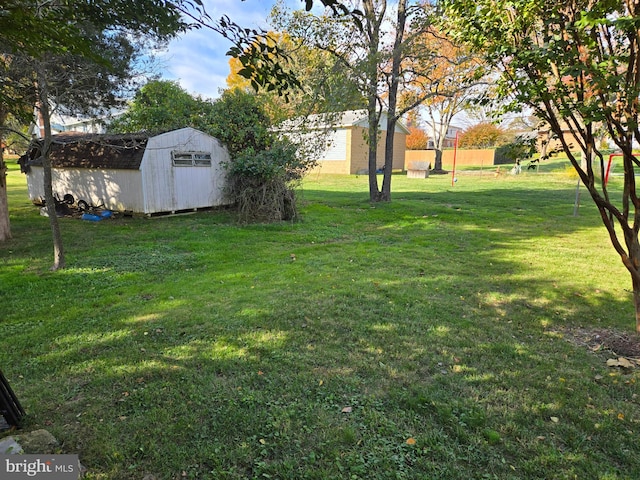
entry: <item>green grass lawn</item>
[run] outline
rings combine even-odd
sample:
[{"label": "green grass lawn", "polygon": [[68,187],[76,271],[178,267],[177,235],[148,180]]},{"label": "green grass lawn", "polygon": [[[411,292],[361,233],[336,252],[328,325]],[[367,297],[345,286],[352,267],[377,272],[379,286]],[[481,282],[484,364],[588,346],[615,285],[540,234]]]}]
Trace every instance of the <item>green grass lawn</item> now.
[{"label": "green grass lawn", "polygon": [[461,175],[453,188],[449,175],[424,179],[393,178],[393,203],[369,205],[366,176],[310,176],[300,194],[302,221],[294,224],[237,226],[226,211],[152,219],[118,218],[97,223],[62,218],[68,269],[53,273],[49,224],[28,201],[24,177],[12,166],[8,177],[13,240],[0,246],[0,365],[28,413],[23,430],[48,429],[62,442],[61,451],[79,454],[90,479],[141,479],[148,473],[163,479],[640,479],[640,416],[638,370],[625,371],[605,365],[614,354],[579,344],[579,332],[609,329],[629,334],[635,329],[629,277],[611,246],[597,212],[583,191],[579,217],[572,216],[576,182],[565,174]]}]

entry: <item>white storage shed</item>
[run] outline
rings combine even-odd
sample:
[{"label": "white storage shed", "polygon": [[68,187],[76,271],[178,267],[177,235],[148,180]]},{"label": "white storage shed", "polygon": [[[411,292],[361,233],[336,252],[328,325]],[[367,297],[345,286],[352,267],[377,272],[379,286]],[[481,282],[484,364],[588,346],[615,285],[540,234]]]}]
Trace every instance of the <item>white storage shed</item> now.
[{"label": "white storage shed", "polygon": [[[193,128],[184,128],[153,136],[142,134],[106,135],[65,133],[54,136],[50,154],[52,164],[53,192],[61,198],[70,193],[77,200],[85,200],[91,205],[104,204],[104,208],[116,211],[141,214],[173,213],[217,206],[228,203],[224,196],[225,172],[222,164],[230,159],[226,148],[214,137]],[[44,195],[42,162],[38,150],[31,150],[21,163],[27,175],[29,196],[34,203],[41,203]]]}]

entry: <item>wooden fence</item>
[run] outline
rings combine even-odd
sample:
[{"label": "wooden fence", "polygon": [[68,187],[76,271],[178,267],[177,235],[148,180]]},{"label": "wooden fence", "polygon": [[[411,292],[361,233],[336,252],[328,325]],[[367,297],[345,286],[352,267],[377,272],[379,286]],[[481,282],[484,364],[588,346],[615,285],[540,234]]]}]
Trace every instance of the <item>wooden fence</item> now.
[{"label": "wooden fence", "polygon": [[[458,149],[456,155],[456,166],[466,166],[489,167],[494,166],[495,153],[495,149]],[[405,154],[405,170],[412,170],[414,162],[427,162],[431,164],[431,168],[434,168],[435,158],[435,150],[407,150]],[[453,167],[454,149],[448,149],[443,151],[442,168],[450,171]]]}]

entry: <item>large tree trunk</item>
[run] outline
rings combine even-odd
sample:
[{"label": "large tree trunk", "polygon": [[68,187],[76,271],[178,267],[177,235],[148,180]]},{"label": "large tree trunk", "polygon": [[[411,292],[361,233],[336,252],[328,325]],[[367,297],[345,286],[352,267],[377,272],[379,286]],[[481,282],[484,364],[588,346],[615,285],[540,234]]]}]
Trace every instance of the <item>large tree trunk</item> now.
[{"label": "large tree trunk", "polygon": [[397,120],[391,113],[393,111],[395,116],[395,101],[392,108],[390,99],[390,106],[389,115],[387,119],[387,129],[385,137],[385,161],[383,175],[382,191],[380,192],[379,201],[391,202],[391,181],[393,169],[394,146],[395,134],[395,128]]},{"label": "large tree trunk", "polygon": [[378,85],[378,58],[380,43],[380,27],[383,16],[379,17],[376,13],[375,4],[374,0],[364,0],[362,5],[365,19],[364,26],[368,42],[368,54],[366,70],[367,97],[368,101],[367,109],[368,117],[368,167],[369,193],[371,202],[378,202],[381,193],[378,184],[377,173],[377,153],[379,128],[378,127],[379,122],[377,89]]},{"label": "large tree trunk", "polygon": [[445,126],[441,125],[439,134],[436,142],[434,146],[435,150],[435,154],[434,167],[432,173],[439,174],[445,174],[450,173],[442,168],[443,151],[446,137],[446,133],[448,130],[450,123],[450,119]]},{"label": "large tree trunk", "polygon": [[[3,156],[2,148],[0,146],[0,242],[6,241],[12,238],[11,235],[9,214],[7,192],[7,181],[6,183],[7,168]],[[0,144],[2,139],[0,135]]]},{"label": "large tree trunk", "polygon": [[6,115],[0,108],[0,242],[4,242],[11,239],[10,223],[8,206],[7,187],[7,183],[6,179],[7,173],[7,168],[4,161],[2,145],[3,137],[1,127],[4,126],[6,119]]},{"label": "large tree trunk", "polygon": [[393,167],[395,133],[395,129],[397,121],[396,111],[397,107],[397,99],[400,77],[401,63],[403,56],[402,47],[406,22],[406,0],[399,0],[397,8],[397,20],[392,58],[391,76],[389,86],[388,99],[389,105],[388,109],[387,126],[385,148],[385,159],[382,190],[380,201],[391,201],[391,182]]},{"label": "large tree trunk", "polygon": [[52,139],[49,104],[48,103],[48,86],[46,73],[42,65],[38,65],[37,70],[38,107],[44,124],[44,137],[41,154],[42,158],[44,178],[44,189],[46,206],[51,228],[52,234],[54,254],[54,262],[51,268],[54,271],[65,268],[65,257],[60,227],[56,211],[52,183],[52,169],[49,156]]},{"label": "large tree trunk", "polygon": [[430,173],[437,174],[445,174],[450,173],[443,169],[442,163],[444,144],[445,146],[446,135],[452,120],[452,112],[444,110],[439,110],[439,119],[436,121],[435,111],[429,111],[430,121],[430,126],[432,131],[435,155],[433,168]]},{"label": "large tree trunk", "polygon": [[[613,219],[611,215],[603,215],[602,209],[596,200],[596,203],[601,211],[601,216],[606,227],[614,243],[614,247],[621,255],[622,261],[631,275],[635,314],[635,320],[636,332],[640,334],[640,243],[638,238],[640,226],[638,219],[640,215],[636,191],[635,174],[634,165],[632,160],[633,156],[633,151],[631,146],[624,156],[625,182],[624,190],[630,199],[630,201],[625,201],[624,212],[628,212],[629,217],[633,216],[634,221],[626,224],[622,224],[623,234],[627,252],[625,254],[624,250],[617,245],[618,241],[614,228]],[[593,188],[589,185],[590,190]]]},{"label": "large tree trunk", "polygon": [[433,173],[449,173],[442,169],[442,160],[443,154],[442,149],[436,147],[435,152],[435,157],[434,162]]},{"label": "large tree trunk", "polygon": [[622,262],[625,266],[631,275],[635,316],[635,326],[636,332],[640,334],[640,245],[637,227],[629,225],[621,225],[624,232],[624,243],[626,247],[626,253],[615,232],[615,224],[605,208],[598,204],[598,200],[592,194],[592,198],[596,201],[604,223],[608,231],[614,247],[620,255]]},{"label": "large tree trunk", "polygon": [[383,176],[382,189],[379,196],[379,201],[387,202],[391,201],[391,181],[393,165],[394,136],[395,122],[390,122],[390,116],[387,119],[387,130],[385,136],[385,160],[383,172]]},{"label": "large tree trunk", "polygon": [[378,128],[378,116],[376,111],[375,98],[374,100],[369,102],[368,117],[369,126],[368,131],[368,166],[369,172],[368,176],[369,180],[369,185],[370,201],[375,202],[379,201],[380,192],[376,173],[377,167]]},{"label": "large tree trunk", "polygon": [[635,311],[636,329],[636,333],[640,334],[640,282],[633,278],[633,294]]},{"label": "large tree trunk", "polygon": [[[594,151],[594,141],[590,124],[581,129],[579,139],[584,141],[580,162],[572,151],[562,133],[558,119],[552,116],[550,123],[552,128],[558,137],[568,158],[578,174],[582,183],[588,191],[598,210],[609,235],[612,244],[631,276],[635,314],[635,322],[636,332],[640,333],[640,243],[638,238],[640,227],[640,201],[637,196],[636,187],[633,150],[631,141],[618,145],[623,150],[624,178],[622,209],[618,209],[610,200],[604,179],[602,179],[602,191],[598,190],[591,159]],[[603,157],[600,157],[601,166],[600,170],[604,172]],[[617,233],[616,226],[621,229],[621,233]]]}]

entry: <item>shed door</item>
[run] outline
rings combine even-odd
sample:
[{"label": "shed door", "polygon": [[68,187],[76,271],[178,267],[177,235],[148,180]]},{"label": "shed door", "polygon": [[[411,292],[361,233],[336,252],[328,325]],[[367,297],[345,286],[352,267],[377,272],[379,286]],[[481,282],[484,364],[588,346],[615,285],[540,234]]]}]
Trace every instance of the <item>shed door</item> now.
[{"label": "shed door", "polygon": [[213,205],[211,197],[213,188],[212,181],[212,162],[211,153],[205,152],[173,152],[172,153],[172,163],[174,186],[173,190],[175,210],[209,207]]}]

